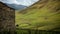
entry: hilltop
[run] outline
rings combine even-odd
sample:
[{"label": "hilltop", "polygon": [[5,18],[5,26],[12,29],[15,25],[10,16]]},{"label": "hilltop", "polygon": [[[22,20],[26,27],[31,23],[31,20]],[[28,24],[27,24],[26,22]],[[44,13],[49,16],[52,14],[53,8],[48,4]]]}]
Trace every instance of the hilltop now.
[{"label": "hilltop", "polygon": [[16,25],[17,23],[20,27],[27,28],[32,28],[33,29],[38,28],[40,30],[51,30],[56,28],[60,28],[60,0],[41,0],[37,2],[26,9],[23,10],[19,12],[16,12]]}]

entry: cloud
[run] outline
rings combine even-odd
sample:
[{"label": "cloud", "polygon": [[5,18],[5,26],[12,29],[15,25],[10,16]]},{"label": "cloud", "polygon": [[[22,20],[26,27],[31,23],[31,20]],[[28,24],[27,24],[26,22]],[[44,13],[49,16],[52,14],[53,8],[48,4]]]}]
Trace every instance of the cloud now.
[{"label": "cloud", "polygon": [[38,1],[39,0],[0,0],[1,1],[5,3],[13,4],[14,2],[14,4],[23,5],[28,6]]},{"label": "cloud", "polygon": [[11,3],[20,4],[15,0],[0,0],[1,1],[5,3],[6,3],[13,4]]},{"label": "cloud", "polygon": [[24,5],[29,6],[38,1],[40,0],[17,0],[20,4]]}]

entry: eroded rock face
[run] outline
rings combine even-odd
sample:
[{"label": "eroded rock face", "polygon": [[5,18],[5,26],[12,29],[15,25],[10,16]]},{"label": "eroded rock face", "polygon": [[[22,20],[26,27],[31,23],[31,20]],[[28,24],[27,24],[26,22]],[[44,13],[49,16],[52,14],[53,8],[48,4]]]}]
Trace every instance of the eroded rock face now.
[{"label": "eroded rock face", "polygon": [[15,10],[14,9],[9,7],[1,2],[0,3],[0,31],[15,31]]}]

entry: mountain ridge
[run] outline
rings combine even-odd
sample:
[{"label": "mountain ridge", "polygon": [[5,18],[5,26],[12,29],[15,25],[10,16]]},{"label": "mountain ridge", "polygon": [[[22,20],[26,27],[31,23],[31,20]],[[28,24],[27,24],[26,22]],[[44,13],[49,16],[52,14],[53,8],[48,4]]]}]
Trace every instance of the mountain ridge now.
[{"label": "mountain ridge", "polygon": [[12,4],[8,4],[6,3],[8,6],[14,8],[16,10],[21,10],[27,7],[27,6],[22,5]]}]

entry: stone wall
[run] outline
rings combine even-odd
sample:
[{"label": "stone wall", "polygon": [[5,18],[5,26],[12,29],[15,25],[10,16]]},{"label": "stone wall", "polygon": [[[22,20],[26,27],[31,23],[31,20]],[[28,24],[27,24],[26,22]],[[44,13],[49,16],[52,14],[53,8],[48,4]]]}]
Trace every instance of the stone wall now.
[{"label": "stone wall", "polygon": [[1,1],[0,3],[0,31],[15,31],[15,10],[14,9],[9,7],[3,3]]}]

